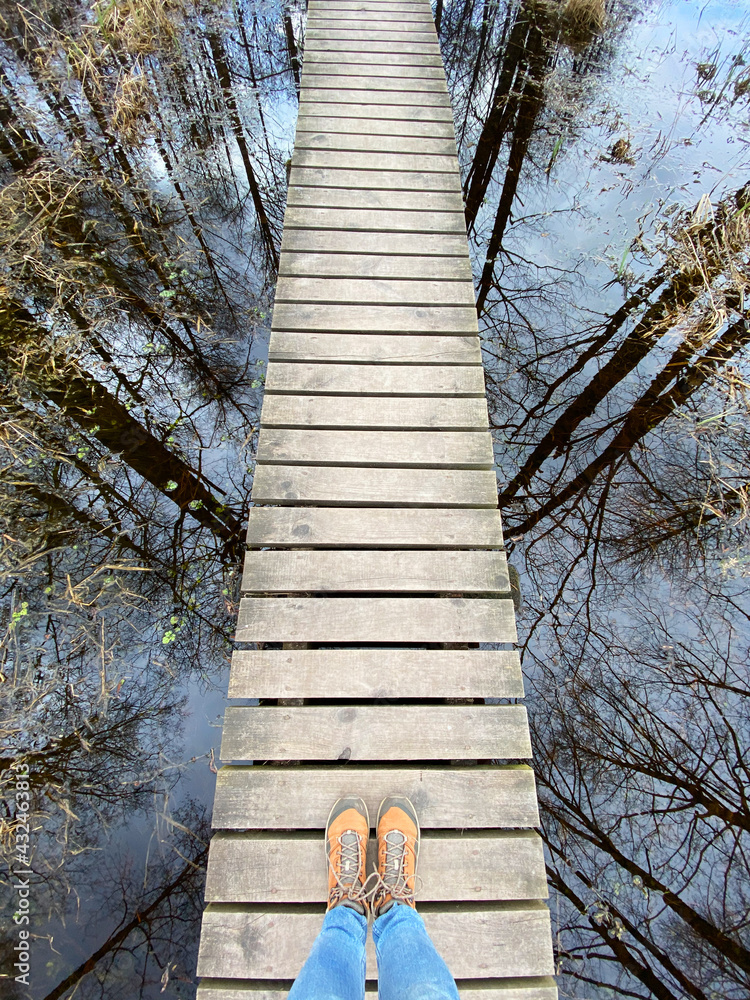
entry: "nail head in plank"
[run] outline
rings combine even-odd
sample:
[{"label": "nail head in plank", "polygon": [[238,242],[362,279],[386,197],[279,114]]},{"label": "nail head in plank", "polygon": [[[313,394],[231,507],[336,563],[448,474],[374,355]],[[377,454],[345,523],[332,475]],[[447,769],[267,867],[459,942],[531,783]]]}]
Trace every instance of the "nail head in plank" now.
[{"label": "nail head in plank", "polygon": [[393,468],[446,468],[461,469],[492,468],[494,460],[491,438],[488,431],[397,431],[281,429],[266,428],[261,431],[257,453],[257,464],[384,467]]},{"label": "nail head in plank", "polygon": [[382,256],[371,254],[321,254],[286,251],[282,254],[279,272],[281,276],[312,276],[361,278],[408,279],[427,279],[449,281],[471,281],[472,275],[468,257]]},{"label": "nail head in plank", "polygon": [[318,650],[237,650],[233,653],[228,698],[308,698],[331,699],[411,698],[522,698],[524,693],[519,654],[515,651],[495,650],[430,650],[383,648],[336,649]]},{"label": "nail head in plank", "polygon": [[483,369],[478,365],[409,365],[290,363],[275,361],[269,367],[266,382],[266,392],[339,395],[367,394],[372,396],[409,395],[425,397],[451,395],[485,397]]},{"label": "nail head in plank", "polygon": [[[466,470],[398,469],[387,468],[260,465],[256,469],[252,490],[253,503],[278,505],[295,504],[310,504],[319,506],[410,507],[480,507],[493,508],[497,506],[497,485],[494,472],[487,470]],[[461,641],[451,639],[433,641]]]},{"label": "nail head in plank", "polygon": [[481,364],[481,352],[478,338],[470,336],[404,336],[400,335],[311,333],[273,330],[270,341],[269,356],[270,361],[311,361],[391,364]]},{"label": "nail head in plank", "polygon": [[281,546],[363,547],[426,548],[497,548],[503,545],[500,510],[494,509],[400,509],[253,507],[248,512],[247,544],[252,547]]},{"label": "nail head in plank", "polygon": [[[495,909],[430,911],[422,914],[427,931],[455,978],[548,976],[554,974],[549,912],[542,902],[535,906],[531,903],[502,905]],[[232,976],[237,978],[288,979],[296,978],[321,927],[323,913],[241,911],[212,907],[204,913],[197,974],[203,977]],[[367,978],[378,978],[374,949],[370,939],[367,950]]]},{"label": "nail head in plank", "polygon": [[[451,837],[423,835],[420,841],[418,902],[472,901],[514,901],[547,898],[547,888],[544,857],[541,840],[536,832],[500,832],[492,835]],[[328,897],[328,878],[324,858],[324,847],[319,837],[257,837],[239,834],[214,835],[210,848],[205,889],[205,902],[228,903],[323,903]],[[374,868],[374,858],[368,858],[368,872]],[[369,854],[373,854],[376,845],[373,840]]]},{"label": "nail head in plank", "polygon": [[230,706],[225,710],[220,759],[230,761],[275,760],[344,760],[429,760],[507,758],[524,759],[531,757],[531,747],[525,707],[518,705],[439,705],[422,703],[417,705],[265,706]]},{"label": "nail head in plank", "polygon": [[420,593],[509,594],[510,588],[505,553],[489,550],[336,550],[319,550],[251,550],[246,553],[241,587],[244,594],[353,592],[376,593]]},{"label": "nail head in plank", "polygon": [[[238,642],[262,642],[266,641],[339,643],[357,642],[435,643],[451,642],[516,642],[517,638],[512,600],[488,598],[436,598],[430,597],[396,598],[388,597],[328,598],[276,598],[242,598],[240,605],[236,637]],[[482,756],[500,756],[493,753]]]}]

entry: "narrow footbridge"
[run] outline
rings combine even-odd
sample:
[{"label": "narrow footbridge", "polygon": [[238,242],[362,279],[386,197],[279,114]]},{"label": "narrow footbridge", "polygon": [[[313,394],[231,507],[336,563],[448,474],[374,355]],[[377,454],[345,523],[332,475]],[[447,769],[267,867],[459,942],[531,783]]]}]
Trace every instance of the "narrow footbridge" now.
[{"label": "narrow footbridge", "polygon": [[[284,230],[240,611],[228,696],[240,702],[226,710],[214,814],[199,962],[200,1000],[282,1000],[320,927],[326,893],[323,830],[331,803],[345,792],[364,796],[373,818],[384,794],[407,793],[418,809],[423,832],[418,905],[466,1000],[556,1000],[545,874],[528,732],[507,567],[505,559],[451,109],[428,0],[310,0],[300,106]],[[367,976],[373,987],[378,973],[370,952]]]}]

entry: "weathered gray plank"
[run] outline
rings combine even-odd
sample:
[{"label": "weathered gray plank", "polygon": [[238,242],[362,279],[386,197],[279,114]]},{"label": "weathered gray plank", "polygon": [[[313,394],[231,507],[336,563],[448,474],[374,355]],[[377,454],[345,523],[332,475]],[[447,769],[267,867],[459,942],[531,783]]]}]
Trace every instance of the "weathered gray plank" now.
[{"label": "weathered gray plank", "polygon": [[473,277],[468,257],[386,256],[371,254],[321,254],[286,251],[281,255],[280,276],[321,276],[387,278],[457,280],[470,282]]},{"label": "weathered gray plank", "polygon": [[492,468],[494,461],[491,438],[488,431],[329,430],[263,428],[256,453],[259,464],[386,467],[393,468],[463,469]]},{"label": "weathered gray plank", "polygon": [[362,91],[373,97],[375,102],[398,102],[409,103],[414,100],[425,98],[428,103],[433,103],[432,97],[443,102],[448,100],[447,87],[442,79],[430,77],[426,78],[400,75],[354,75],[355,69],[349,68],[348,72],[328,75],[324,72],[314,72],[306,76],[302,92],[313,100],[317,87],[328,93],[343,95],[332,99],[348,100],[350,95],[354,100],[362,100],[365,96]]},{"label": "weathered gray plank", "polygon": [[[383,597],[363,598],[283,598],[245,598],[241,599],[236,637],[239,642],[409,642],[515,642],[517,638],[512,600],[490,598],[395,598]],[[490,753],[477,755],[494,757],[500,754]]]},{"label": "weathered gray plank", "polygon": [[397,397],[386,399],[379,397],[355,397],[280,395],[267,394],[264,399],[261,422],[263,427],[295,427],[311,429],[389,429],[412,430],[448,429],[453,430],[487,430],[488,424],[486,402],[481,399]]},{"label": "weathered gray plank", "polygon": [[454,395],[460,397],[485,396],[483,368],[478,365],[428,365],[422,366],[358,364],[288,363],[278,361],[269,366],[266,382],[266,392],[341,395],[349,396],[361,393],[374,396],[409,395],[422,397]]},{"label": "weathered gray plank", "polygon": [[334,33],[338,37],[343,32],[345,37],[350,37],[352,32],[356,32],[358,36],[364,32],[373,31],[377,26],[377,35],[387,33],[397,40],[413,40],[436,39],[434,24],[423,15],[420,19],[415,14],[399,16],[398,12],[387,12],[375,14],[368,12],[349,11],[350,17],[342,17],[340,13],[308,14],[307,31],[313,31],[323,34]]},{"label": "weathered gray plank", "polygon": [[[292,503],[331,506],[477,507],[495,507],[497,503],[497,486],[495,474],[491,470],[417,469],[398,469],[384,468],[259,465],[256,469],[252,490],[252,501],[259,504],[287,505]],[[462,641],[447,639],[434,641]]]},{"label": "weathered gray plank", "polygon": [[[334,50],[305,50],[305,66],[308,73],[322,72],[327,73],[334,72],[333,67],[347,67],[350,73],[353,66],[362,67],[363,72],[369,75],[383,75],[392,69],[407,69],[412,71],[411,75],[418,75],[430,76],[424,70],[439,70],[438,75],[443,76],[440,55],[383,51],[363,49],[361,43],[356,43],[356,48],[352,48],[353,43],[341,43],[337,44],[344,47]],[[380,45],[381,49],[391,49],[390,43],[372,43],[374,47]]]},{"label": "weathered gray plank", "polygon": [[508,594],[510,589],[505,553],[489,550],[341,550],[318,550],[290,550],[248,551],[245,556],[242,586],[243,594],[356,592],[373,593],[423,593]]},{"label": "weathered gray plank", "polygon": [[399,149],[395,152],[373,151],[308,149],[296,148],[292,160],[293,166],[347,169],[385,170],[390,171],[424,173],[428,172],[449,173],[452,182],[458,169],[456,153],[451,149],[448,154],[424,156]]},{"label": "weathered gray plank", "polygon": [[[543,849],[539,835],[530,831],[513,831],[484,836],[422,836],[420,845],[418,898],[419,902],[521,900],[546,898],[547,890]],[[328,874],[321,838],[260,837],[240,834],[217,834],[211,842],[205,889],[206,902],[233,903],[322,903],[328,899]],[[375,839],[370,839],[368,855],[374,853]],[[368,872],[374,869],[375,860],[368,857]]]},{"label": "weathered gray plank", "polygon": [[[296,228],[319,230],[361,230],[385,232],[440,233],[465,235],[464,215],[459,211],[437,211],[427,212],[391,209],[349,208],[320,208],[289,205],[285,215],[285,229]],[[386,241],[382,252],[388,253]]]},{"label": "weathered gray plank", "polygon": [[[458,982],[460,1000],[558,1000],[558,991],[553,979],[549,977],[502,980],[502,985],[496,985],[497,980],[488,980],[487,987],[477,986],[470,988],[464,987],[462,981]],[[204,979],[198,988],[196,1000],[286,1000],[289,991],[261,988],[256,988],[251,981],[220,979]],[[374,990],[373,995],[366,1000],[374,1000]]]},{"label": "weathered gray plank", "polygon": [[354,117],[364,122],[383,119],[387,120],[416,121],[453,123],[453,113],[449,103],[439,106],[417,103],[418,98],[413,98],[410,104],[365,103],[354,103],[337,98],[315,99],[308,92],[304,92],[299,105],[299,115],[303,118],[320,117],[337,119]]},{"label": "weathered gray plank", "polygon": [[404,336],[396,334],[363,334],[305,333],[273,330],[269,348],[269,359],[273,361],[329,361],[357,363],[402,364],[481,364],[481,353],[478,338],[470,336]]},{"label": "weathered gray plank", "polygon": [[457,306],[468,307],[473,320],[475,305],[473,285],[468,282],[450,282],[426,280],[319,277],[314,278],[281,276],[278,280],[275,297],[276,303],[319,303],[360,305]]},{"label": "weathered gray plank", "polygon": [[438,81],[441,86],[445,86],[445,76],[441,63],[430,56],[428,63],[421,59],[396,56],[385,62],[376,57],[364,58],[360,56],[340,53],[334,55],[322,53],[310,60],[305,60],[303,75],[303,86],[310,86],[320,75],[333,76],[350,76],[360,68],[364,77],[386,78],[390,81],[397,79],[411,80],[418,79]]},{"label": "weathered gray plank", "polygon": [[276,546],[341,547],[450,548],[498,548],[503,544],[500,510],[473,509],[462,510],[456,509],[399,509],[252,507],[248,513],[247,544],[252,547]]},{"label": "weathered gray plank", "polygon": [[[310,116],[305,118],[300,115],[297,120],[296,143],[300,145],[313,142],[338,148],[342,140],[367,138],[371,142],[377,139],[380,147],[380,140],[400,143],[402,138],[406,138],[411,142],[418,140],[430,143],[453,143],[448,148],[440,144],[431,151],[448,152],[455,148],[453,124],[445,121],[420,121],[372,118],[362,120],[345,116],[335,117]],[[326,136],[325,143],[319,136]],[[353,148],[363,148],[359,144]]]},{"label": "weathered gray plank", "polygon": [[[369,78],[381,85],[368,88],[361,85],[359,77],[343,78],[332,77],[330,86],[316,77],[313,86],[304,88],[301,94],[301,100],[310,105],[317,103],[326,105],[337,104],[342,114],[349,111],[349,105],[356,107],[367,107],[370,112],[377,111],[382,105],[392,109],[399,106],[408,106],[412,109],[417,108],[446,109],[452,115],[450,100],[446,92],[433,86],[429,86],[430,81],[419,81],[419,85],[406,90],[403,80],[394,85],[399,89],[385,90],[383,78]],[[360,104],[365,100],[369,101],[367,105]]]},{"label": "weathered gray plank", "polygon": [[414,26],[421,26],[420,31],[434,26],[434,22],[431,14],[417,6],[407,10],[374,9],[370,8],[345,8],[326,5],[321,7],[308,6],[308,24],[317,28],[340,27],[342,23],[356,26],[361,25],[364,30],[375,20],[384,27],[392,23],[406,30]]},{"label": "weathered gray plank", "polygon": [[[404,43],[410,47],[405,49],[396,48],[391,51],[422,51],[421,45],[427,45],[434,50],[438,46],[436,33],[434,27],[430,30],[419,29],[405,30],[395,26],[381,27],[371,24],[363,29],[349,25],[333,27],[323,26],[319,27],[313,21],[307,25],[305,36],[306,49],[312,42],[314,49],[328,47],[328,43],[339,41],[356,42],[384,42],[399,45]],[[420,46],[419,48],[411,48],[412,44]]]},{"label": "weathered gray plank", "polygon": [[[538,827],[539,818],[533,770],[526,765],[426,767],[402,766],[360,766],[356,770],[356,792],[364,798],[371,816],[376,816],[379,804],[386,795],[407,794],[418,811],[422,829]],[[288,768],[255,766],[226,766],[219,769],[213,811],[213,827],[224,829],[324,829],[331,805],[337,798],[352,792],[352,769],[344,765],[324,768],[304,767]]]},{"label": "weathered gray plank", "polygon": [[297,303],[282,301],[275,305],[273,316],[273,328],[287,331],[340,332],[430,334],[478,335],[476,312],[474,306],[441,306],[417,305],[409,306],[368,304],[356,305]]},{"label": "weathered gray plank", "polygon": [[[327,131],[297,131],[295,148],[299,150],[308,149],[338,151],[361,151],[375,154],[382,153],[414,153],[423,158],[429,155],[453,156],[456,146],[452,136],[443,138],[400,135],[331,133]],[[430,169],[426,163],[422,162],[421,169]]]},{"label": "weathered gray plank", "polygon": [[313,23],[308,25],[305,34],[305,49],[312,42],[314,48],[321,48],[329,42],[343,41],[350,42],[393,42],[397,44],[420,45],[419,49],[394,49],[395,52],[421,52],[421,45],[427,45],[434,50],[438,48],[437,34],[433,26],[431,30],[419,29],[412,31],[405,31],[397,26],[378,26],[375,18],[370,26],[363,29],[347,25],[340,27],[318,27]]},{"label": "weathered gray plank", "polygon": [[285,251],[312,252],[364,253],[397,256],[401,255],[412,256],[419,254],[421,246],[423,256],[452,256],[467,260],[466,236],[462,233],[448,234],[413,233],[319,230],[285,228],[282,240],[282,256]]},{"label": "weathered gray plank", "polygon": [[[554,974],[549,915],[544,903],[502,904],[492,910],[454,910],[425,912],[423,916],[427,931],[455,978],[548,976]],[[298,974],[320,929],[323,914],[293,912],[281,913],[274,909],[266,913],[234,911],[212,906],[204,915],[198,964],[198,976],[233,976],[241,978],[294,979]],[[368,943],[367,978],[378,978],[372,939]]]},{"label": "weathered gray plank", "polygon": [[[434,60],[440,60],[439,49],[434,36],[428,35],[423,39],[406,41],[397,40],[387,37],[380,39],[369,37],[359,38],[353,37],[331,38],[329,33],[325,33],[325,37],[314,38],[306,37],[305,44],[305,59],[308,60],[311,56],[327,53],[355,53],[372,57],[376,57],[373,61],[383,64],[385,60],[379,57],[411,56],[426,61],[425,65],[435,65]],[[342,31],[342,35],[357,35],[357,32]]]},{"label": "weathered gray plank", "polygon": [[400,704],[321,706],[230,706],[225,710],[220,759],[230,761],[275,760],[296,760],[335,761],[488,759],[493,758],[526,759],[531,757],[531,747],[525,707],[518,705],[440,705],[424,703],[418,705]]},{"label": "weathered gray plank", "polygon": [[414,212],[438,212],[459,213],[463,211],[462,195],[456,191],[437,192],[400,190],[394,191],[371,189],[346,188],[289,185],[287,205],[320,208],[329,208],[367,210],[406,210]]},{"label": "weathered gray plank", "polygon": [[520,698],[524,692],[519,655],[516,651],[493,650],[360,649],[237,650],[233,653],[228,698],[307,698],[330,699],[412,698]]}]

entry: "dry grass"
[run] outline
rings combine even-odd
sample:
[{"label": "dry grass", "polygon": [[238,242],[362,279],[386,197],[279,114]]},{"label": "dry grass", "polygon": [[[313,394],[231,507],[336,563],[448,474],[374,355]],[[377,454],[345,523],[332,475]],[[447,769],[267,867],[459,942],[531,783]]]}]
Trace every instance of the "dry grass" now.
[{"label": "dry grass", "polygon": [[112,103],[111,125],[130,145],[140,145],[148,135],[149,130],[148,113],[154,102],[153,93],[146,79],[142,73],[130,71],[120,78]]},{"label": "dry grass", "polygon": [[563,42],[575,51],[580,51],[587,47],[604,28],[606,20],[605,0],[566,0],[561,10],[561,29]]},{"label": "dry grass", "polygon": [[148,56],[176,44],[178,32],[175,16],[183,11],[183,4],[177,0],[102,0],[93,7],[96,19],[103,36],[109,43],[133,55]]}]

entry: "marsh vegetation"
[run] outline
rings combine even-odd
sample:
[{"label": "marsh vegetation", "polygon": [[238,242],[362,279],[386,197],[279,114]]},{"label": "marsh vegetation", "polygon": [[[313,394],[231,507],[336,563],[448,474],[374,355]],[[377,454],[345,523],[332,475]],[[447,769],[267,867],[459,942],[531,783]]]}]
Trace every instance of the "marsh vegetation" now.
[{"label": "marsh vegetation", "polygon": [[[439,0],[435,10],[454,106],[506,535],[523,594],[520,622],[562,996],[740,1000],[750,989],[748,806],[750,371],[748,366],[750,35],[737,7],[566,0]],[[3,767],[24,759],[32,773],[36,928],[34,997],[192,997],[214,763],[236,605],[243,518],[249,492],[304,37],[303,6],[164,0],[62,3],[0,4],[0,388]],[[12,811],[5,802],[2,843],[11,845]]]}]

